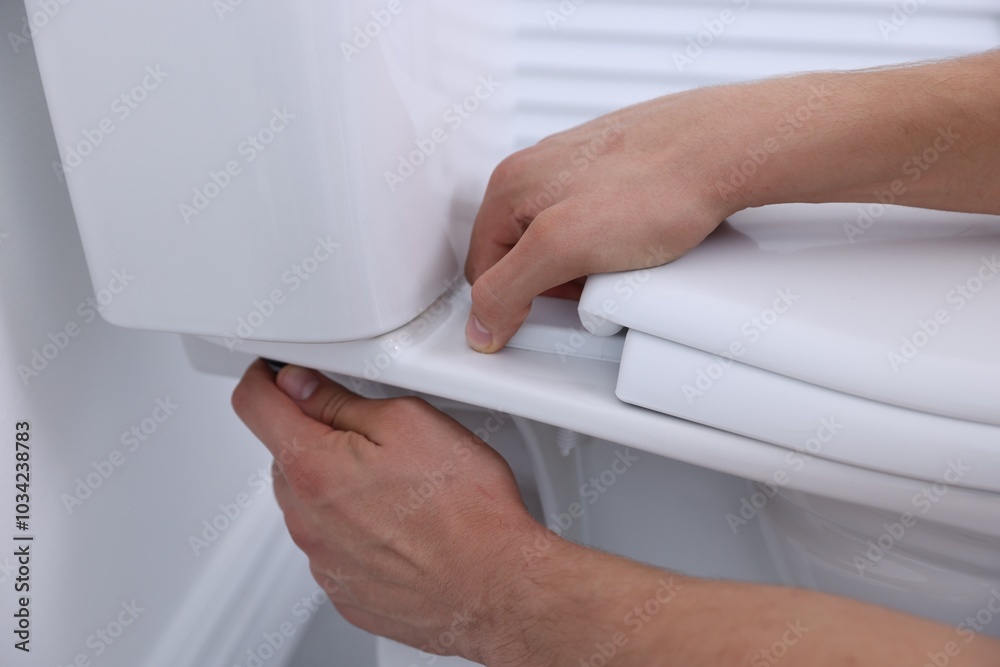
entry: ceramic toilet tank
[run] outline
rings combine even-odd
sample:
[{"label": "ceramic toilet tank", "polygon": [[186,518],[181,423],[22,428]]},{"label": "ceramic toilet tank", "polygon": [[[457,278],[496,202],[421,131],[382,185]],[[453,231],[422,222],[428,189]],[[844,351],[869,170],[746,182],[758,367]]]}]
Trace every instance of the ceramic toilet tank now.
[{"label": "ceramic toilet tank", "polygon": [[[459,269],[446,229],[452,195],[470,175],[489,176],[468,164],[464,136],[503,133],[490,119],[502,117],[504,27],[487,3],[434,0],[405,7],[366,0],[333,3],[303,0],[248,7],[242,3],[181,1],[154,5],[102,0],[62,15],[34,42],[61,157],[52,170],[68,184],[96,292],[118,271],[135,277],[128,289],[102,306],[102,315],[114,325],[257,340],[324,342],[368,338],[393,329],[414,318],[444,291]],[[42,2],[28,0],[28,15],[43,12]]]}]

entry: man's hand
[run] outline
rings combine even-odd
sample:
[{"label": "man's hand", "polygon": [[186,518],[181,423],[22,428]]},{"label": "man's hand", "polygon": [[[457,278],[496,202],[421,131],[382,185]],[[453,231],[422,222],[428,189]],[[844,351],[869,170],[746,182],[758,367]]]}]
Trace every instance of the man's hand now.
[{"label": "man's hand", "polygon": [[678,576],[576,545],[543,528],[526,511],[508,464],[492,449],[459,424],[417,398],[370,400],[358,396],[313,371],[288,365],[277,376],[260,360],[251,365],[232,396],[236,413],[274,454],[274,490],[293,540],[309,557],[312,574],[345,619],[363,629],[436,654],[457,655],[494,667],[543,667],[573,664],[592,653],[594,640],[621,633],[623,620],[636,603],[669,601],[682,586]]},{"label": "man's hand", "polygon": [[1000,646],[985,637],[961,635],[949,628],[884,609],[811,591],[692,579],[569,543],[536,523],[525,510],[509,468],[496,452],[454,421],[415,398],[375,401],[361,398],[312,371],[288,366],[276,377],[261,360],[251,366],[232,397],[235,410],[275,456],[275,493],[294,542],[309,556],[312,573],[342,615],[358,627],[437,654],[459,655],[493,667],[550,667],[554,665],[607,664],[622,667],[664,667],[675,664],[732,667],[766,661],[768,648],[782,642],[787,666],[834,667],[849,664],[867,667],[913,667],[946,650],[953,667],[993,667],[1000,663]]},{"label": "man's hand", "polygon": [[721,166],[711,161],[723,149],[717,128],[741,123],[741,111],[712,90],[698,90],[634,106],[553,136],[504,160],[494,171],[475,223],[465,273],[472,286],[473,309],[467,327],[468,342],[479,352],[494,352],[503,347],[528,315],[532,299],[540,294],[571,297],[579,295],[579,279],[593,273],[657,266],[674,260],[701,242],[726,216],[742,207],[720,200],[713,187]]},{"label": "man's hand", "polygon": [[343,616],[355,626],[435,653],[464,655],[481,661],[485,649],[506,642],[511,623],[505,618],[513,596],[532,594],[532,584],[521,572],[521,548],[541,527],[528,515],[507,462],[465,428],[416,397],[381,401],[364,399],[310,370],[288,366],[276,377],[261,360],[251,366],[232,397],[235,411],[275,456],[275,493],[293,540],[309,556],[312,573]]},{"label": "man's hand", "polygon": [[466,331],[471,347],[485,353],[500,350],[521,325],[536,295],[572,296],[579,293],[579,279],[593,273],[645,268],[673,261],[702,241],[725,217],[745,208],[773,203],[846,201],[901,204],[958,211],[1000,213],[1000,127],[995,110],[1000,107],[1000,51],[957,60],[857,72],[822,72],[683,92],[630,107],[551,137],[504,160],[494,172],[475,223],[466,269],[474,303]]}]

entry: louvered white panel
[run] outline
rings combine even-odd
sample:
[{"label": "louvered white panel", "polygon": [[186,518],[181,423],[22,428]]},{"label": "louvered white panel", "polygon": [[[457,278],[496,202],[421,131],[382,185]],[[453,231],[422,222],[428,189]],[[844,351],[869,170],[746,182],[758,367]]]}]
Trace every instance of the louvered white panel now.
[{"label": "louvered white panel", "polygon": [[[895,30],[885,29],[893,24],[893,7],[902,5],[904,0],[729,0],[712,2],[673,0],[582,0],[519,0],[516,5],[518,25],[518,108],[516,134],[518,146],[530,145],[543,137],[625,105],[698,86],[748,80],[797,71],[862,68],[984,51],[1000,45],[1000,3],[990,0],[907,0],[908,8],[920,7]],[[692,62],[676,60],[709,22],[717,21],[724,9],[732,13],[732,20]],[[560,6],[577,8],[560,14]],[[569,13],[563,22],[552,19]]]}]

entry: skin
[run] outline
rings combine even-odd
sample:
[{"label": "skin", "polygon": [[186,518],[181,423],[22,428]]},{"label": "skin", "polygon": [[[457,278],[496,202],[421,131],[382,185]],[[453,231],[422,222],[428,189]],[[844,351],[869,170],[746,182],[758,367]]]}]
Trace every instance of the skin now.
[{"label": "skin", "polygon": [[[543,293],[567,296],[579,291],[577,281],[588,274],[650,267],[672,261],[698,244],[728,216],[748,207],[791,202],[874,202],[893,197],[894,203],[953,211],[1000,213],[1000,88],[995,82],[1000,70],[1000,51],[967,58],[913,66],[855,72],[813,73],[747,84],[698,89],[638,104],[553,136],[510,156],[495,169],[477,217],[466,267],[474,301],[466,334],[473,349],[490,354],[502,348],[527,316],[532,298]],[[733,173],[756,154],[759,163],[748,178],[734,180]],[[930,164],[921,155],[933,149],[938,158]]]},{"label": "skin", "polygon": [[[275,493],[292,537],[309,557],[313,575],[345,618],[363,629],[439,654],[458,655],[495,667],[599,664],[602,649],[614,666],[744,665],[921,667],[926,664],[981,667],[1000,665],[1000,644],[990,639],[875,606],[812,591],[688,578],[564,541],[534,521],[523,506],[510,469],[499,455],[454,421],[418,399],[364,400],[309,369],[286,367],[276,376],[260,360],[250,367],[233,395],[233,408],[275,457]],[[895,203],[960,211],[1000,213],[999,53],[951,61],[863,72],[813,74],[692,91],[637,105],[552,137],[505,160],[494,173],[477,219],[466,272],[473,285],[473,311],[466,333],[473,348],[494,353],[514,334],[538,293],[572,296],[588,273],[646,267],[674,260],[703,240],[726,216],[747,207],[779,202],[882,201],[890,191]],[[755,154],[759,161],[748,178],[732,180],[733,172]],[[936,145],[936,158],[920,166],[914,160]],[[435,479],[430,497],[414,496],[414,490]]]},{"label": "skin", "polygon": [[[360,628],[438,654],[459,655],[492,667],[536,667],[587,664],[593,655],[614,646],[613,665],[625,667],[766,665],[780,652],[783,665],[921,667],[932,653],[944,655],[951,666],[994,667],[1000,663],[1000,644],[982,636],[963,637],[951,628],[881,608],[813,591],[693,579],[566,542],[534,521],[525,508],[508,465],[496,452],[454,421],[419,399],[366,400],[310,370],[287,366],[276,377],[261,360],[251,365],[232,397],[235,410],[275,457],[274,490],[293,541],[308,555],[312,573],[343,617]],[[439,473],[444,482],[416,506],[411,491]]]}]

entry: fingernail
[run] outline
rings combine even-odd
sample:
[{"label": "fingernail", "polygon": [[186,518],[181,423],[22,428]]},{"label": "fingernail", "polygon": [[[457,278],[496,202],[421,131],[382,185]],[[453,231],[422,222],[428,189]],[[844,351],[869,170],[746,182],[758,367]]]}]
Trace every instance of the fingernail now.
[{"label": "fingernail", "polygon": [[493,343],[493,337],[490,331],[485,328],[474,314],[469,317],[466,330],[467,341],[472,348],[480,352],[486,352]]},{"label": "fingernail", "polygon": [[319,379],[313,371],[298,366],[287,366],[278,374],[277,383],[280,388],[293,399],[299,401],[306,401],[313,395],[319,386]]}]

